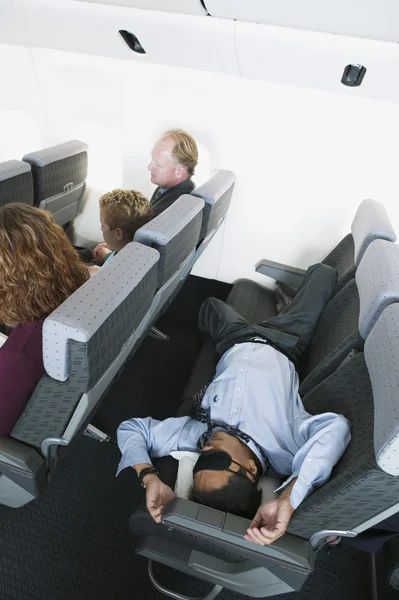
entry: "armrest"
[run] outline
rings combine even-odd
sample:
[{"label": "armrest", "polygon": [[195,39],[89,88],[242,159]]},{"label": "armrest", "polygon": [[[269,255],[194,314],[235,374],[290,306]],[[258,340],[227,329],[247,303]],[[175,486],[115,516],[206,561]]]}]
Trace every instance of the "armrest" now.
[{"label": "armrest", "polygon": [[4,473],[6,469],[17,469],[22,471],[31,472],[35,471],[40,463],[44,460],[35,449],[19,441],[9,437],[0,437],[0,472]]},{"label": "armrest", "polygon": [[36,449],[9,437],[0,437],[0,504],[4,504],[8,506],[17,507],[24,505],[25,503],[38,496],[47,484],[46,476],[45,463],[43,458]]},{"label": "armrest", "polygon": [[250,522],[246,519],[227,513],[222,512],[181,498],[174,498],[165,508],[162,520],[167,526],[171,526],[179,530],[213,539],[220,545],[227,549],[239,551],[242,556],[257,563],[287,567],[302,573],[308,573],[313,569],[314,555],[308,542],[291,534],[287,533],[270,546],[259,546],[243,539]]},{"label": "armrest", "polygon": [[263,259],[256,266],[256,272],[257,272],[295,288],[298,288],[302,282],[306,272],[305,270],[269,260]]}]

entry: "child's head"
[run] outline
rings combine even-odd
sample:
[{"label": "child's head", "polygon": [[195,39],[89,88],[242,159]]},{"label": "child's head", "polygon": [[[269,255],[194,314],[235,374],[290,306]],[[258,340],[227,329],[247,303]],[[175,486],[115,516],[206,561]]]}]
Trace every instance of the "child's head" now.
[{"label": "child's head", "polygon": [[115,189],[101,196],[99,201],[100,209],[101,228],[103,233],[104,240],[109,248],[115,251],[119,251],[128,243],[132,241],[135,233],[139,228],[152,219],[152,209],[148,200],[139,191],[131,190]]}]

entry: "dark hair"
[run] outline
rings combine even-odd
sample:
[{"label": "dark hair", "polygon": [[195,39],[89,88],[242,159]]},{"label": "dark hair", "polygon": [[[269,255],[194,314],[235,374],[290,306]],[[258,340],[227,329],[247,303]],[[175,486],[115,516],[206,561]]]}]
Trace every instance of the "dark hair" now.
[{"label": "dark hair", "polygon": [[195,484],[191,491],[190,499],[196,502],[224,512],[228,512],[240,516],[251,519],[253,518],[261,503],[262,495],[262,491],[257,489],[257,486],[245,476],[231,476],[225,486],[221,488],[208,490],[202,490],[196,489]]}]

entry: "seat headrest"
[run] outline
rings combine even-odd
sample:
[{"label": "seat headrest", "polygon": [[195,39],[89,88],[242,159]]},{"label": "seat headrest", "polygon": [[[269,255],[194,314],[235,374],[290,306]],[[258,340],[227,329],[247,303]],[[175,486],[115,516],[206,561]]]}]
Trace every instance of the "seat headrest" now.
[{"label": "seat headrest", "polygon": [[0,205],[4,205],[15,202],[20,202],[32,205],[34,197],[33,180],[30,165],[24,162],[16,160],[10,160],[0,163]]},{"label": "seat headrest", "polygon": [[[70,340],[87,343],[107,321],[111,321],[117,311],[121,311],[121,319],[124,313],[124,302],[134,291],[138,292],[136,302],[143,313],[149,308],[155,293],[156,279],[156,264],[159,259],[159,254],[156,250],[133,242],[128,245],[100,269],[98,273],[76,291],[45,320],[43,328],[43,358],[46,371],[53,378],[60,381],[66,381],[68,377],[68,346]],[[109,345],[112,340],[103,339],[103,354],[109,351]],[[130,315],[130,322],[138,315]],[[134,332],[126,332],[126,339]],[[140,285],[144,279],[144,286]]]},{"label": "seat headrest", "polygon": [[354,241],[354,261],[357,268],[363,256],[370,243],[377,239],[382,239],[393,242],[396,242],[396,235],[391,224],[386,210],[383,204],[371,199],[365,199],[359,206],[352,223],[351,229]]},{"label": "seat headrest", "polygon": [[366,362],[370,376],[374,401],[374,449],[376,461],[380,468],[391,475],[399,475],[399,405],[398,401],[399,379],[399,304],[393,304],[383,311],[366,341],[364,352]]},{"label": "seat headrest", "polygon": [[23,157],[23,161],[38,167],[44,167],[54,162],[74,156],[83,152],[87,152],[88,148],[87,144],[78,140],[72,140],[45,149],[29,153]]},{"label": "seat headrest", "polygon": [[360,298],[359,331],[364,340],[366,339],[383,310],[392,303],[399,301],[399,246],[384,240],[375,240],[367,249],[358,268],[355,276]]},{"label": "seat headrest", "polygon": [[203,184],[191,192],[191,195],[201,198],[208,204],[214,204],[234,185],[236,178],[233,172],[226,170],[218,170]]}]

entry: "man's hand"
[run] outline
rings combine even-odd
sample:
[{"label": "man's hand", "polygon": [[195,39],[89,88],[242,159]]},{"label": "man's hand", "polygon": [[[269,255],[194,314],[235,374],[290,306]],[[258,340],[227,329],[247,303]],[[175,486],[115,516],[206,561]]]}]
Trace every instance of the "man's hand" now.
[{"label": "man's hand", "polygon": [[268,545],[274,542],[285,533],[294,510],[290,503],[289,498],[281,496],[261,505],[259,508],[244,537],[247,541],[251,541],[259,545]]},{"label": "man's hand", "polygon": [[92,250],[92,253],[93,259],[97,264],[101,265],[103,264],[105,260],[112,252],[107,246],[105,242],[103,242],[99,244]]},{"label": "man's hand", "polygon": [[103,248],[107,248],[107,246],[105,242],[103,242],[98,244],[97,244],[93,250],[92,249],[92,254],[93,258],[96,258],[97,256],[98,251]]},{"label": "man's hand", "polygon": [[154,474],[149,474],[143,478],[146,486],[146,506],[148,511],[153,518],[155,522],[160,523],[163,511],[166,504],[175,497],[175,494],[170,487],[165,484]]}]

